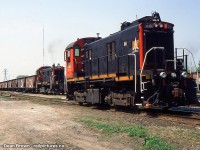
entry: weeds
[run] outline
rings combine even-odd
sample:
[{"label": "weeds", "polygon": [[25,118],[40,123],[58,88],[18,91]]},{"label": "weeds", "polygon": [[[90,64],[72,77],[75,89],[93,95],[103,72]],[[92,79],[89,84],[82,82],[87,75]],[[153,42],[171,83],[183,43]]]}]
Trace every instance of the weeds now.
[{"label": "weeds", "polygon": [[146,137],[147,135],[147,130],[142,126],[134,125],[136,126],[133,126],[122,128],[122,132],[123,131],[129,134],[130,137]]},{"label": "weeds", "polygon": [[178,135],[183,138],[189,140],[191,140],[200,141],[200,133],[197,131],[196,130],[186,131],[182,129],[181,129],[177,131]]},{"label": "weeds", "polygon": [[7,101],[11,101],[12,100],[10,96],[0,95],[0,99],[2,100],[2,99]]},{"label": "weeds", "polygon": [[146,148],[156,150],[175,150],[175,148],[164,141],[158,137],[147,137],[145,138],[144,147]]},{"label": "weeds", "polygon": [[106,133],[119,133],[120,132],[120,128],[117,126],[112,125],[105,123],[101,123],[93,122],[92,120],[86,119],[88,120],[81,120],[81,122],[86,123],[88,126],[97,128],[98,129]]},{"label": "weeds", "polygon": [[200,141],[200,133],[196,131],[195,133],[195,131],[191,131],[190,133],[189,131],[189,137],[191,137],[191,138],[196,140],[199,141]]},{"label": "weeds", "polygon": [[146,137],[147,135],[147,131],[144,127],[135,125],[135,126],[124,127],[122,126],[109,124],[107,123],[100,123],[92,121],[92,120],[87,119],[85,120],[81,120],[81,122],[86,123],[88,126],[97,128],[98,129],[104,132],[105,133],[127,133],[130,135],[128,136],[135,137]]},{"label": "weeds", "polygon": [[121,125],[116,125],[107,123],[97,122],[98,120],[105,120],[103,119],[96,119],[97,121],[95,121],[91,120],[96,118],[87,117],[87,119],[83,119],[80,121],[86,124],[90,127],[92,127],[96,128],[105,133],[126,133],[131,137],[135,137],[144,138],[144,141],[143,146],[145,149],[162,150],[175,150],[175,148],[163,140],[158,137],[153,137],[149,136],[146,128],[142,126],[136,125],[129,126]]}]

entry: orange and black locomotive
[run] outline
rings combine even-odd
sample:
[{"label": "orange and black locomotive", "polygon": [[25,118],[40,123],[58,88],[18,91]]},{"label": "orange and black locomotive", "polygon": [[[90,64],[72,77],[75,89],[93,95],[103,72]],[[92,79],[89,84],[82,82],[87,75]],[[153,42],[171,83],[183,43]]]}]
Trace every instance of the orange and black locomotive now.
[{"label": "orange and black locomotive", "polygon": [[188,55],[186,55],[187,49],[174,49],[174,25],[171,23],[162,21],[158,12],[154,12],[151,16],[147,16],[132,22],[124,22],[121,26],[121,30],[104,38],[97,37],[77,39],[78,40],[68,45],[65,51],[67,85],[67,95],[68,99],[74,99],[81,104],[84,103],[90,103],[94,104],[105,103],[112,105],[128,106],[133,107],[138,105],[146,107],[167,107],[198,103],[196,95],[196,84],[187,70],[187,63]]}]

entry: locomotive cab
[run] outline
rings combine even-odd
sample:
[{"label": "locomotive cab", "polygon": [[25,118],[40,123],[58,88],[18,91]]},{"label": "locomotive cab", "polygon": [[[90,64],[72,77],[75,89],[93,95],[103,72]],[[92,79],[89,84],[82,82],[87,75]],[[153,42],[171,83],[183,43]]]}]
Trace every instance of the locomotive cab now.
[{"label": "locomotive cab", "polygon": [[75,85],[73,82],[77,80],[82,80],[86,79],[83,77],[85,76],[84,72],[83,59],[83,55],[82,51],[85,45],[95,41],[101,38],[97,37],[98,38],[93,37],[87,37],[89,38],[76,39],[78,40],[72,43],[67,46],[64,52],[64,59],[66,63],[66,70],[67,88],[67,97],[68,99],[72,99],[75,91]]},{"label": "locomotive cab", "polygon": [[[192,80],[188,74],[187,67],[187,55],[185,55],[187,49],[182,49],[183,51],[181,56],[177,56],[177,51],[180,49],[175,49],[175,55],[174,57],[173,28],[173,24],[161,21],[159,16],[156,12],[152,16],[152,18],[145,22],[143,18],[143,22],[140,26],[140,43],[141,41],[140,48],[140,86],[141,100],[144,106],[149,107],[153,106],[154,107],[164,107],[177,106],[189,104],[193,104],[197,103],[196,92],[196,84],[193,79]],[[144,74],[150,74],[151,78],[149,79],[143,79],[142,76]],[[156,19],[152,19],[156,16]],[[192,55],[190,51],[188,52]]]},{"label": "locomotive cab", "polygon": [[64,54],[65,58],[64,58],[66,62],[66,78],[69,79],[77,78],[82,77],[84,76],[83,72],[82,51],[82,50],[85,45],[86,44],[90,43],[96,40],[100,39],[101,38],[90,37],[92,38],[88,38],[76,39],[78,40],[68,45],[65,50]]}]

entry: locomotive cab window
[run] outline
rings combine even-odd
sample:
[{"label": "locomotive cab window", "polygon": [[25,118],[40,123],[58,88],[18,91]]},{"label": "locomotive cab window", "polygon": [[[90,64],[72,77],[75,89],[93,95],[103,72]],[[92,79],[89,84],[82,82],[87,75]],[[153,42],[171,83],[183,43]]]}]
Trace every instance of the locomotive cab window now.
[{"label": "locomotive cab window", "polygon": [[80,55],[80,49],[79,48],[75,48],[75,57],[79,57]]},{"label": "locomotive cab window", "polygon": [[67,61],[65,60],[69,61],[70,59],[70,50],[66,50],[64,53],[64,60]]},{"label": "locomotive cab window", "polygon": [[64,60],[67,61],[65,60],[70,61],[70,50],[66,50],[64,53]]},{"label": "locomotive cab window", "polygon": [[116,49],[116,45],[115,42],[110,42],[112,43],[107,43],[107,50],[108,60],[110,61],[115,60],[115,56],[116,52],[115,54]]},{"label": "locomotive cab window", "polygon": [[85,53],[86,60],[87,59],[91,59],[92,57],[92,50],[87,50]]},{"label": "locomotive cab window", "polygon": [[85,54],[85,58],[88,59],[88,51],[86,51]]},{"label": "locomotive cab window", "polygon": [[40,71],[39,71],[41,75],[45,75],[44,74],[42,70]]},{"label": "locomotive cab window", "polygon": [[124,47],[128,46],[128,42],[126,41],[124,41]]},{"label": "locomotive cab window", "polygon": [[70,50],[68,50],[67,56],[69,59],[70,55]]},{"label": "locomotive cab window", "polygon": [[68,60],[67,59],[67,55],[66,54],[67,52],[65,50],[64,55],[64,61]]},{"label": "locomotive cab window", "polygon": [[66,50],[68,51],[65,51],[64,55],[65,54],[64,58],[65,56],[65,61],[68,60],[66,61],[70,61],[70,50]]}]

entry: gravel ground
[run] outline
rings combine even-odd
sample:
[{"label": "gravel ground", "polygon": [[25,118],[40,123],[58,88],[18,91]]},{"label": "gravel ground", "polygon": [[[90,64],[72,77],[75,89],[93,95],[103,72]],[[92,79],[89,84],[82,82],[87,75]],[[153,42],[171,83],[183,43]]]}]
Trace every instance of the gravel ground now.
[{"label": "gravel ground", "polygon": [[[105,109],[107,110],[98,109],[94,106],[79,106],[71,102],[66,102],[62,97],[56,98],[53,96],[43,96],[28,94],[20,94],[4,92],[0,98],[0,115],[1,119],[0,130],[0,141],[1,149],[16,149],[7,147],[11,146],[21,146],[15,144],[28,144],[23,146],[29,146],[29,150],[34,149],[38,149],[33,147],[50,146],[64,146],[64,148],[41,148],[44,149],[58,149],[69,150],[67,149],[77,150],[81,149],[92,150],[112,149],[117,150],[125,149],[129,150],[134,148],[136,144],[137,149],[141,149],[143,141],[141,138],[132,138],[125,134],[105,134],[98,130],[87,126],[79,120],[89,117],[92,118],[105,120],[110,123],[118,123],[122,124],[135,125],[135,124],[143,126],[148,129],[149,133],[153,136],[159,136],[178,149],[191,149],[196,150],[200,149],[200,121],[191,121],[163,116],[157,116],[143,112],[141,113],[134,113],[130,110],[118,109],[117,111],[114,109]],[[26,147],[21,149],[27,149]],[[15,145],[8,145],[13,144]],[[37,145],[42,144],[44,145]],[[51,145],[56,144],[58,145]]]},{"label": "gravel ground", "polygon": [[[47,106],[39,104],[32,103],[28,101],[18,101],[8,100],[4,98],[1,98],[0,105],[0,114],[1,118],[0,131],[0,143],[2,147],[7,147],[11,144],[30,144],[31,146],[29,149],[36,149],[32,147],[33,144],[57,144],[64,145],[64,148],[51,148],[54,149],[62,149],[66,150],[69,149],[73,149],[77,150],[82,149],[92,150],[95,148],[96,150],[109,149],[123,149],[124,145],[120,143],[116,144],[105,140],[98,139],[101,137],[100,133],[90,130],[86,129],[86,127],[80,123],[76,121],[76,117],[81,113],[80,110],[76,111],[79,107],[74,105],[70,106],[66,105],[62,106],[54,105]],[[124,149],[132,149],[128,147]],[[3,149],[9,149],[8,147]]]}]

